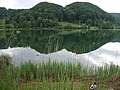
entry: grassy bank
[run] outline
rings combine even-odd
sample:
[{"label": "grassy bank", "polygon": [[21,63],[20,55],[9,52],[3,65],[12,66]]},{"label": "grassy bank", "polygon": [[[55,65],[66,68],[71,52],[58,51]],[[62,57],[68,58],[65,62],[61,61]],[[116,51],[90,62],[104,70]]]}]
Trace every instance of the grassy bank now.
[{"label": "grassy bank", "polygon": [[[47,63],[33,64],[29,62],[24,63],[19,66],[11,65],[7,58],[3,57],[1,58],[0,59],[1,63],[0,68],[0,89],[3,90],[89,90],[89,84],[95,82],[93,81],[97,82],[97,90],[107,90],[111,87],[115,89],[115,90],[119,90],[120,88],[120,81],[119,83],[120,75],[120,67],[113,65],[112,65],[109,67],[101,67],[96,69],[92,68],[89,69],[86,67],[83,68],[79,62],[76,66],[70,63],[62,64],[64,63],[50,62],[50,61]],[[117,88],[119,89],[116,89]]]}]

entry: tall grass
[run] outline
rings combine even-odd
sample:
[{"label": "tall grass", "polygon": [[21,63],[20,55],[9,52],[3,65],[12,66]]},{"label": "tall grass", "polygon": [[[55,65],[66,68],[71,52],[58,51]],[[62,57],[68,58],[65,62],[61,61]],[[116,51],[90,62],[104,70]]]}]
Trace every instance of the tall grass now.
[{"label": "tall grass", "polygon": [[[19,66],[15,66],[11,64],[6,64],[6,62],[5,62],[0,65],[0,90],[87,90],[87,77],[92,76],[93,78],[96,77],[98,81],[100,81],[101,83],[99,83],[100,89],[98,90],[103,90],[100,88],[102,88],[101,86],[102,80],[116,73],[116,74],[120,74],[120,67],[118,66],[112,65],[108,67],[100,67],[96,69],[94,68],[87,69],[89,68],[87,66],[83,68],[81,64],[79,63],[76,65],[69,63],[63,64],[65,63],[52,62],[50,61],[47,63],[32,64],[31,62],[27,62]],[[0,60],[4,60],[2,62],[7,59],[2,57]]]}]

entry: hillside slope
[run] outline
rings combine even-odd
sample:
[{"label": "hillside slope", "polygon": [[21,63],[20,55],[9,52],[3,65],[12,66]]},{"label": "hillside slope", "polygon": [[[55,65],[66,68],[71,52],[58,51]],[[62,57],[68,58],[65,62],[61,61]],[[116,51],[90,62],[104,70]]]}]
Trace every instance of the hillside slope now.
[{"label": "hillside slope", "polygon": [[97,26],[102,23],[115,22],[114,17],[111,16],[111,15],[104,11],[100,8],[97,6],[87,2],[76,2],[74,3],[73,3],[69,5],[68,5],[64,8],[71,13],[69,14],[68,12],[67,14],[68,16],[66,17],[67,21],[84,23]]},{"label": "hillside slope", "polygon": [[110,13],[111,15],[115,17],[116,22],[120,23],[120,13]]},{"label": "hillside slope", "polygon": [[[90,3],[84,2],[77,2],[70,4],[65,7],[63,7],[59,5],[51,3],[46,2],[42,2],[29,9],[16,10],[12,10],[15,12],[12,12],[10,16],[7,18],[6,23],[7,24],[14,24],[12,25],[16,28],[47,28],[60,27],[60,26],[58,22],[67,22],[83,24],[90,26],[96,26],[100,28],[110,28],[112,27],[115,22],[116,24],[114,17],[108,13],[104,11],[95,5],[94,5]],[[4,15],[4,12],[3,13]]]}]

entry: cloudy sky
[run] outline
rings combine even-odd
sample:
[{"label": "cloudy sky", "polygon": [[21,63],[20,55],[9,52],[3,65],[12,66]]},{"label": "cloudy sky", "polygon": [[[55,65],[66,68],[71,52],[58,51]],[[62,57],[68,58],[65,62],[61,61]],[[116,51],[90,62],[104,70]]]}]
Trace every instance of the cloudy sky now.
[{"label": "cloudy sky", "polygon": [[44,2],[45,1],[54,3],[64,6],[73,2],[79,1],[80,2],[89,2],[94,4],[98,6],[104,10],[108,12],[116,12],[120,13],[120,0],[0,0],[0,7],[6,7],[8,10],[8,8],[17,9],[21,9],[30,8],[37,4],[37,3]]}]

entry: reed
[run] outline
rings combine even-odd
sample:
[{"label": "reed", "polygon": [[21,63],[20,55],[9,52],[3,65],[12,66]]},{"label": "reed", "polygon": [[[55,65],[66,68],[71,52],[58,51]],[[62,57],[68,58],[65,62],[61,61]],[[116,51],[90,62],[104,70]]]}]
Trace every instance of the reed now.
[{"label": "reed", "polygon": [[[98,90],[106,90],[104,89],[109,87],[108,86],[106,82],[106,87],[103,88],[103,83],[104,79],[113,75],[113,74],[117,74],[120,75],[120,67],[111,64],[110,66],[96,68],[96,69],[92,67],[90,68],[87,67],[87,66],[83,68],[81,64],[79,63],[76,65],[75,65],[71,63],[65,63],[65,64],[61,62],[52,62],[50,61],[46,63],[44,62],[38,64],[34,64],[30,62],[28,62],[24,63],[19,66],[16,66],[11,64],[7,65],[5,64],[1,64],[0,71],[0,89],[3,90],[88,90],[89,86],[89,82],[92,82],[96,80],[98,82],[99,82],[98,86]],[[1,61],[1,57],[0,59]],[[5,57],[4,59],[6,59]]]}]

